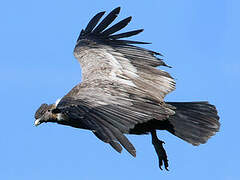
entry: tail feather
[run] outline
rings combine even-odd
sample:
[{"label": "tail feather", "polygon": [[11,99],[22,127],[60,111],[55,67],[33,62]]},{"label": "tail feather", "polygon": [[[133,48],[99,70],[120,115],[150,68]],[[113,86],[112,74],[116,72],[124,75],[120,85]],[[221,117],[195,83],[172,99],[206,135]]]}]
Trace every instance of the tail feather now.
[{"label": "tail feather", "polygon": [[169,104],[175,107],[175,113],[172,117],[171,115],[169,119],[170,124],[172,124],[173,130],[169,129],[167,130],[170,132],[180,138],[194,145],[198,145],[201,144],[206,143],[209,138],[219,131],[220,125],[219,120],[219,116],[217,115],[217,111],[215,107],[207,102],[167,102],[167,104]]}]

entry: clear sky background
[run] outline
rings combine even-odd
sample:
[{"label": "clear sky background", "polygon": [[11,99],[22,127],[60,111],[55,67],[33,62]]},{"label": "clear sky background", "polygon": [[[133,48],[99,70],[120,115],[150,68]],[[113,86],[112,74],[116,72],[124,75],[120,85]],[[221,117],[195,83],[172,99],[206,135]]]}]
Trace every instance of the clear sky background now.
[{"label": "clear sky background", "polygon": [[[197,1],[189,0],[173,1],[159,0],[139,1],[135,0],[107,1],[80,0],[70,1],[54,0],[50,1],[44,0],[39,1],[23,0],[10,0],[0,2],[0,80],[1,84],[0,93],[1,100],[0,107],[1,116],[0,135],[0,179],[8,180],[12,179],[25,180],[56,180],[75,179],[86,180],[107,179],[111,180],[134,179],[140,180],[155,179],[190,179],[201,180],[206,179],[235,180],[240,179],[239,170],[239,136],[240,121],[239,117],[240,65],[240,22],[240,2],[236,0],[205,0]],[[159,137],[166,142],[165,147],[169,156],[170,171],[159,171],[157,158],[151,143],[150,136],[127,136],[137,149],[137,157],[133,158],[124,150],[121,155],[116,152],[108,145],[97,139],[91,132],[50,123],[34,127],[34,113],[42,102],[52,103],[64,95],[81,80],[81,73],[79,64],[74,58],[72,53],[77,38],[80,31],[97,12],[105,10],[109,12],[117,6],[123,7],[118,20],[131,15],[134,19],[125,30],[132,30],[138,28],[145,28],[144,32],[132,39],[147,41],[153,43],[144,47],[163,53],[165,57],[165,62],[173,67],[172,69],[163,68],[176,77],[177,89],[165,98],[170,101],[187,101],[208,100],[217,107],[222,125],[220,131],[205,144],[195,147],[165,132],[158,132]]]}]

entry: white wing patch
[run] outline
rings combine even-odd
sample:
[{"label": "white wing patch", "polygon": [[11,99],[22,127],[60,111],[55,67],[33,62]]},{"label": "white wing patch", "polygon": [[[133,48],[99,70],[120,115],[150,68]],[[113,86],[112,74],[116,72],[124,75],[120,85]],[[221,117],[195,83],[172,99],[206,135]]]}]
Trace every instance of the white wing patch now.
[{"label": "white wing patch", "polygon": [[[116,53],[114,57],[111,53],[106,52],[106,56],[109,61],[110,59],[109,64],[111,65],[112,69],[110,75],[110,76],[112,79],[113,80],[121,83],[127,85],[135,87],[137,86],[132,82],[130,78],[127,77],[138,77],[137,73],[136,75],[137,70],[130,62],[129,60],[120,56],[116,56],[118,55]],[[121,55],[120,53],[119,55]]]},{"label": "white wing patch", "polygon": [[65,119],[64,115],[62,113],[58,113],[57,116],[57,120],[59,120],[60,121]]},{"label": "white wing patch", "polygon": [[57,106],[61,100],[61,98],[57,99],[55,103],[55,107],[57,107]]}]

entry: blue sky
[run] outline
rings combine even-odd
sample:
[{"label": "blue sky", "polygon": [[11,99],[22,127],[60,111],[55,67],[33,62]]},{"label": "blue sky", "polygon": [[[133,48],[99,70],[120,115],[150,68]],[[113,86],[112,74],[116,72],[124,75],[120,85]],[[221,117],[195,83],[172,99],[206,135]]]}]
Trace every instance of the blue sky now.
[{"label": "blue sky", "polygon": [[[85,180],[98,179],[112,179],[116,180],[133,178],[138,180],[155,179],[206,179],[235,180],[240,178],[239,172],[239,154],[240,146],[238,141],[240,124],[239,117],[240,65],[239,44],[240,40],[239,1],[233,0],[192,1],[188,0],[174,1],[157,0],[141,1],[94,1],[90,0],[86,1],[46,1],[8,0],[0,3],[0,17],[1,21],[0,36],[0,68],[1,123],[0,130],[0,178],[5,180],[12,179],[24,180],[29,179],[39,180],[58,179],[81,179]],[[120,154],[116,153],[110,146],[99,141],[91,132],[53,124],[44,124],[37,128],[33,126],[35,111],[42,102],[52,103],[65,94],[82,79],[79,63],[74,59],[72,52],[80,30],[85,27],[90,18],[98,12],[104,10],[108,12],[117,6],[121,6],[120,19],[132,15],[133,19],[126,30],[144,27],[145,31],[133,39],[151,42],[153,43],[144,47],[163,53],[165,57],[165,62],[172,66],[172,69],[166,69],[176,78],[177,89],[165,98],[170,101],[186,101],[207,100],[216,105],[220,116],[222,125],[219,133],[208,141],[208,143],[198,147],[194,147],[165,132],[158,132],[159,137],[166,142],[165,147],[169,156],[170,165],[169,172],[159,170],[156,155],[150,141],[150,136],[128,136],[137,149],[137,157],[133,158],[125,151]]]}]

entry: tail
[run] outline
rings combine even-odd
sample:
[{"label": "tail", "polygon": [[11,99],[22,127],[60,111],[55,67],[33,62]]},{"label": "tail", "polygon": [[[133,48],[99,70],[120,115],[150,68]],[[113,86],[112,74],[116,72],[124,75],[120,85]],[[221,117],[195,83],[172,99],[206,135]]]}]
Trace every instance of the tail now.
[{"label": "tail", "polygon": [[172,128],[167,130],[169,131],[169,132],[182,139],[196,146],[200,144],[206,143],[209,138],[219,131],[220,125],[219,120],[219,116],[217,115],[217,111],[215,107],[207,102],[167,102],[167,104],[169,104],[175,107],[175,114],[169,118],[169,121],[172,126]]}]

